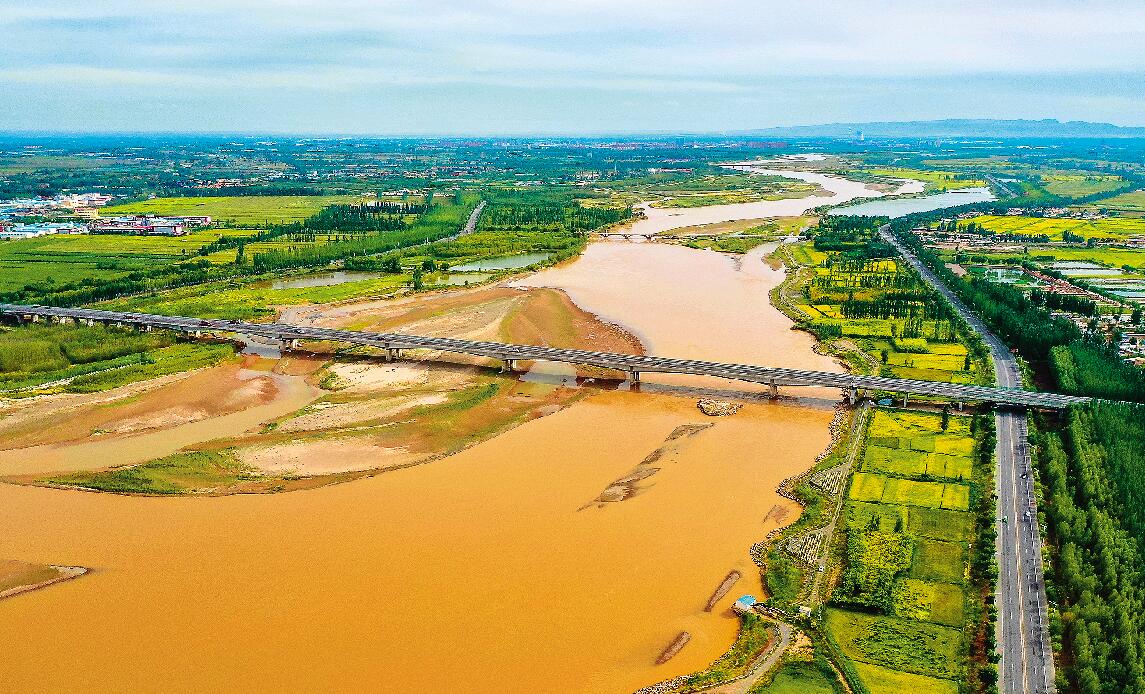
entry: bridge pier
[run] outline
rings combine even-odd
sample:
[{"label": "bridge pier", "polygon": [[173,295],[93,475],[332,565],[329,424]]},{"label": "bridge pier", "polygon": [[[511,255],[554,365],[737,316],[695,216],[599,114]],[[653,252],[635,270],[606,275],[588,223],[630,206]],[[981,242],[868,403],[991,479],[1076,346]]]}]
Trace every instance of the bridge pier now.
[{"label": "bridge pier", "polygon": [[295,351],[298,347],[298,339],[286,339],[282,341],[281,351]]},{"label": "bridge pier", "polygon": [[515,372],[516,368],[516,360],[511,358],[503,359],[503,365],[501,371],[503,373],[511,373]]},{"label": "bridge pier", "polygon": [[849,392],[849,402],[851,405],[855,405],[858,399],[858,395],[857,388],[852,387]]},{"label": "bridge pier", "polygon": [[963,404],[962,400],[957,402],[957,407],[959,412],[963,411]]},{"label": "bridge pier", "polygon": [[633,370],[628,372],[629,379],[632,383],[637,384],[641,382],[641,372]]},{"label": "bridge pier", "polygon": [[904,409],[908,407],[909,402],[908,395],[907,393],[903,393],[903,407]]},{"label": "bridge pier", "polygon": [[770,398],[774,400],[779,398],[778,385],[773,381],[769,383],[769,392]]}]

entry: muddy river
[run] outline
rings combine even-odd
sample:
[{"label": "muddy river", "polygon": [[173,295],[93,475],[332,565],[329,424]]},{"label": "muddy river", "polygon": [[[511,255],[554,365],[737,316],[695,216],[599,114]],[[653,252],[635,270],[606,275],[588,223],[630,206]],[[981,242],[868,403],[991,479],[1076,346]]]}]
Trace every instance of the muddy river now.
[{"label": "muddy river", "polygon": [[[738,622],[728,609],[735,597],[762,590],[747,550],[796,509],[774,492],[781,480],[808,467],[829,442],[830,399],[749,403],[735,416],[709,419],[696,410],[694,395],[651,387],[645,392],[605,391],[443,460],[340,485],[284,494],[196,498],[138,498],[0,484],[0,558],[92,567],[88,576],[0,602],[0,650],[4,655],[0,688],[52,691],[165,691],[623,692],[707,665],[732,643]],[[738,260],[714,253],[664,245],[601,242],[576,261],[525,280],[533,285],[564,288],[578,304],[637,333],[650,353],[826,369],[837,368],[768,303],[768,291],[783,277],[754,254]],[[625,501],[607,501],[605,490],[649,459],[654,470]],[[732,568],[745,576],[711,613],[702,611],[710,595]],[[818,200],[762,202],[747,215],[789,214]],[[655,666],[657,655],[683,629],[693,640],[668,664]],[[676,227],[699,223],[713,213],[703,209],[672,211]]]}]

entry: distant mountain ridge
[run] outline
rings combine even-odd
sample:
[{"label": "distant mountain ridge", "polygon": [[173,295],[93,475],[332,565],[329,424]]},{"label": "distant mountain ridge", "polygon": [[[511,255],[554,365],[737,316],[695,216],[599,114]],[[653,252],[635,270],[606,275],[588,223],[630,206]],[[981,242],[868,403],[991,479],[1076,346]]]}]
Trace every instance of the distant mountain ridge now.
[{"label": "distant mountain ridge", "polygon": [[1034,120],[1022,119],[1011,120],[997,119],[941,119],[943,120],[888,122],[840,123],[815,125],[776,127],[747,131],[752,135],[787,137],[827,137],[850,138],[860,133],[867,138],[993,137],[1012,138],[1070,137],[1083,138],[1145,138],[1145,127],[1128,126],[1082,121],[1059,121],[1055,119]]}]

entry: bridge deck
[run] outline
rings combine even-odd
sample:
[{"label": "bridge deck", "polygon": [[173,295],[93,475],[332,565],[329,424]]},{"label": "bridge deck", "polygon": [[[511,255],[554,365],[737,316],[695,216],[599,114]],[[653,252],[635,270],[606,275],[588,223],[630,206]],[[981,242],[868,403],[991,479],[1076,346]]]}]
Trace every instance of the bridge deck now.
[{"label": "bridge deck", "polygon": [[633,375],[652,372],[702,375],[779,386],[817,386],[839,388],[845,391],[882,391],[902,394],[940,397],[952,400],[1057,409],[1088,402],[1089,398],[1021,390],[960,384],[714,362],[709,361],[623,354],[393,333],[343,330],[276,323],[260,323],[107,311],[92,309],[0,304],[0,314],[24,318],[37,317],[82,320],[173,330],[188,333],[211,332],[241,333],[286,341],[295,340],[335,341],[392,350],[425,349],[468,354],[503,360],[539,360],[579,364],[623,371]]}]

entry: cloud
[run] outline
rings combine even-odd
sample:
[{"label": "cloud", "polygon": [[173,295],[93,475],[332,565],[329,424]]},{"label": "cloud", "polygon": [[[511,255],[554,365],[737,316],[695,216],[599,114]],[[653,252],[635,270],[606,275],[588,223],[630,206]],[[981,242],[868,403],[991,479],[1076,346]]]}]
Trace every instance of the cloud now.
[{"label": "cloud", "polygon": [[[745,101],[767,97],[767,89],[796,89],[820,81],[866,84],[871,90],[895,80],[960,78],[967,96],[992,76],[1032,80],[1072,75],[1075,81],[1145,73],[1145,3],[1101,1],[1083,3],[1044,1],[922,3],[904,0],[794,3],[765,0],[579,0],[572,2],[521,0],[169,0],[42,1],[35,4],[0,0],[0,90],[29,95],[66,86],[117,95],[125,105],[157,94],[194,96],[198,108],[241,103],[282,89],[338,98],[347,93],[418,87],[426,95],[464,89],[542,90],[565,94],[608,93],[663,94],[686,103],[716,94]],[[1101,102],[1107,105],[1141,103],[1134,93]],[[504,102],[505,111],[531,112],[522,102]],[[872,96],[895,99],[894,93],[871,91]]]}]

